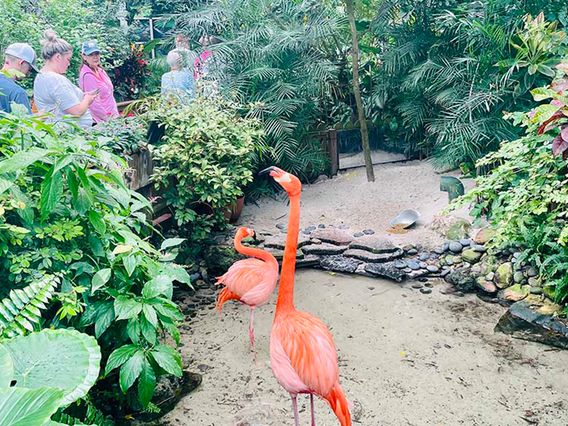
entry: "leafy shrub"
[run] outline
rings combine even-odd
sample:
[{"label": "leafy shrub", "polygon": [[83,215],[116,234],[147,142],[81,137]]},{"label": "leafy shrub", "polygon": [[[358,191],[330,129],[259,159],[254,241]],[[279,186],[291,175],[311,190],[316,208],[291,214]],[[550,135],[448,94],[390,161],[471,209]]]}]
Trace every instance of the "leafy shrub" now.
[{"label": "leafy shrub", "polygon": [[[24,287],[43,274],[62,274],[61,284],[57,299],[61,304],[54,317],[46,318],[54,327],[69,326],[94,335],[98,340],[105,358],[117,349],[133,345],[146,356],[135,366],[127,381],[119,380],[124,392],[138,379],[142,406],[148,406],[155,384],[154,377],[167,373],[179,375],[179,357],[173,348],[165,349],[158,345],[158,333],[167,332],[177,340],[180,336],[175,324],[184,318],[171,300],[174,280],[189,284],[189,276],[185,270],[170,261],[174,258],[166,253],[183,240],[166,240],[159,251],[144,238],[150,230],[146,214],[149,204],[146,199],[126,187],[123,180],[125,161],[105,150],[105,141],[83,133],[56,134],[53,127],[29,118],[19,118],[11,114],[0,119],[0,220],[0,261],[4,267],[0,272],[0,278],[8,288]],[[153,351],[160,347],[168,363],[154,362]],[[107,382],[112,388],[119,378],[114,371]],[[148,362],[152,367],[152,371],[147,370]]]},{"label": "leafy shrub", "polygon": [[[215,225],[221,227],[228,221],[223,212],[239,197],[243,195],[242,188],[253,179],[252,157],[255,150],[261,148],[261,137],[262,133],[256,120],[241,118],[230,105],[210,100],[197,100],[187,107],[174,104],[159,104],[150,117],[164,127],[165,133],[161,144],[155,151],[155,158],[158,164],[154,171],[153,180],[158,188],[167,188],[172,182],[176,183],[163,194],[169,205],[173,207],[178,225],[190,225],[192,240],[203,240]],[[198,215],[200,208],[206,214]]]},{"label": "leafy shrub", "polygon": [[529,114],[517,113],[507,115],[517,124],[526,127],[526,135],[512,142],[503,142],[498,151],[485,157],[478,162],[478,166],[496,166],[494,170],[486,176],[477,178],[477,187],[456,202],[455,207],[473,202],[472,214],[479,218],[485,215],[497,231],[494,245],[523,247],[523,251],[518,261],[529,261],[538,268],[545,284],[555,288],[556,301],[562,302],[568,299],[568,187],[566,183],[568,168],[567,152],[568,148],[568,99],[561,92],[567,88],[565,84],[555,89],[537,89],[532,92],[536,101],[553,98],[551,103],[541,105]]},{"label": "leafy shrub", "polygon": [[123,157],[127,157],[137,151],[147,143],[146,135],[147,131],[145,123],[136,117],[130,117],[126,116],[100,123],[93,129],[96,134],[107,138],[107,146],[113,153]]}]

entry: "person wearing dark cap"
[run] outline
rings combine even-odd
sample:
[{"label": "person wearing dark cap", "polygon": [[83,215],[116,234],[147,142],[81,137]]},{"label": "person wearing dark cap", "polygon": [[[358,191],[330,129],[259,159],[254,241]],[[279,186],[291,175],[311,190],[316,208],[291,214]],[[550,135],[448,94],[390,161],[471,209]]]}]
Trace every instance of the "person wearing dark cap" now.
[{"label": "person wearing dark cap", "polygon": [[4,53],[5,61],[2,70],[11,76],[8,76],[4,73],[0,73],[0,110],[11,114],[11,102],[25,106],[30,114],[32,113],[27,93],[25,90],[14,81],[19,80],[25,77],[29,77],[31,71],[39,72],[36,65],[36,55],[32,47],[26,43],[15,43],[8,46]]},{"label": "person wearing dark cap", "polygon": [[80,71],[79,80],[79,87],[85,92],[99,91],[99,95],[90,106],[89,110],[95,123],[107,121],[118,116],[117,104],[113,94],[114,88],[111,80],[100,64],[101,57],[99,47],[95,41],[88,41],[82,44],[82,54],[83,64]]}]

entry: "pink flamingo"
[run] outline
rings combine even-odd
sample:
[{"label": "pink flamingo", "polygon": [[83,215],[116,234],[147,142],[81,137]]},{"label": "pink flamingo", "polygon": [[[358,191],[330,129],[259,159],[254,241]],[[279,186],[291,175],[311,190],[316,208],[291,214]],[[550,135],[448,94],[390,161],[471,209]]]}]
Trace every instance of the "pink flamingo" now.
[{"label": "pink flamingo", "polygon": [[336,349],[330,332],[320,319],[307,313],[296,310],[293,303],[294,277],[300,218],[300,202],[301,184],[298,178],[276,167],[271,167],[260,173],[269,173],[286,191],[290,200],[290,216],[275,315],[270,338],[270,355],[272,371],[277,380],[291,396],[296,426],[299,426],[297,394],[310,394],[312,426],[315,426],[314,403],[313,395],[316,395],[327,400],[342,426],[351,426],[351,418],[347,400],[340,384]]},{"label": "pink flamingo", "polygon": [[250,340],[256,362],[256,354],[253,321],[255,308],[267,302],[276,285],[278,277],[278,262],[272,254],[260,249],[242,246],[242,239],[254,235],[254,231],[248,228],[240,227],[234,238],[234,247],[239,253],[255,257],[235,262],[223,276],[217,278],[217,285],[222,284],[226,286],[220,291],[216,306],[220,315],[224,303],[233,298],[251,307],[249,331]]}]

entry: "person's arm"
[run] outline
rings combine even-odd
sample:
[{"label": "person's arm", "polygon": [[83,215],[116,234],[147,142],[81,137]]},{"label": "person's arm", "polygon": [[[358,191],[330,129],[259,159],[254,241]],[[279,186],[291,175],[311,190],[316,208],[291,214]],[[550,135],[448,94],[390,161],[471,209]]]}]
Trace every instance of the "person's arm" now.
[{"label": "person's arm", "polygon": [[[99,88],[97,81],[93,73],[86,73],[82,76],[81,80],[83,92],[86,93],[92,92]],[[108,114],[108,112],[100,98],[101,97],[96,97],[93,101],[88,108],[89,108],[93,117],[106,117]]]},{"label": "person's arm", "polygon": [[29,114],[32,114],[32,112],[29,100],[27,95],[25,91],[21,90],[23,91],[18,91],[18,92],[14,97],[13,102],[20,104],[24,106],[28,109]]},{"label": "person's arm", "polygon": [[45,82],[46,84],[50,83],[54,84],[49,88],[53,91],[51,96],[54,101],[59,104],[60,108],[67,114],[79,117],[84,114],[97,95],[96,93],[90,92],[84,93],[82,101],[77,95],[76,91],[71,87],[70,82],[62,82],[60,78],[56,79],[55,78]]}]

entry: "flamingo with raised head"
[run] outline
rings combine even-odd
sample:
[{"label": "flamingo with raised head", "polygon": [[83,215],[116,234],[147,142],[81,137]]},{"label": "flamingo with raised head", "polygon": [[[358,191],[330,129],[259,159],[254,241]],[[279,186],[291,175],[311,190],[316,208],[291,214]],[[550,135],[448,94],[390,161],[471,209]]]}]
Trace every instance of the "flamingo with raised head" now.
[{"label": "flamingo with raised head", "polygon": [[220,292],[215,308],[221,313],[223,304],[229,300],[234,299],[251,307],[251,312],[249,330],[250,341],[256,363],[256,355],[253,320],[255,308],[267,302],[277,284],[279,266],[275,257],[268,252],[257,248],[243,247],[242,240],[249,236],[254,236],[254,232],[251,228],[240,227],[234,238],[234,247],[241,254],[254,257],[235,262],[223,276],[217,278],[217,285],[226,285]]},{"label": "flamingo with raised head", "polygon": [[276,167],[270,167],[260,172],[270,174],[286,191],[290,200],[290,214],[275,315],[270,338],[270,355],[272,371],[277,380],[291,396],[296,426],[299,426],[297,394],[310,394],[312,426],[315,426],[314,395],[327,400],[342,426],[351,426],[351,418],[347,400],[339,382],[339,373],[336,349],[330,332],[320,319],[307,313],[296,310],[293,303],[295,266],[300,220],[300,205],[301,183],[297,177]]}]

